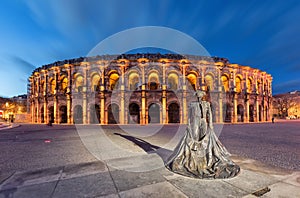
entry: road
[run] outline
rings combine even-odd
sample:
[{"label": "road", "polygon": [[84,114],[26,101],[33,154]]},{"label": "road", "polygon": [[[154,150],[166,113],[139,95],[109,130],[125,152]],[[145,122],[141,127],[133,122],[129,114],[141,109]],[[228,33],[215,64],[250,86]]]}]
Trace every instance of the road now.
[{"label": "road", "polygon": [[[85,126],[63,125],[58,125],[50,126],[34,124],[25,124],[16,128],[0,131],[0,150],[1,154],[0,163],[0,173],[19,171],[32,170],[50,167],[64,166],[70,164],[77,164],[87,162],[92,162],[97,160],[84,145],[80,136],[80,132],[87,134],[91,131],[99,131],[100,126],[94,125]],[[241,124],[228,124],[224,125],[219,138],[223,144],[232,154],[257,160],[270,165],[290,170],[300,170],[299,164],[300,158],[300,122],[294,121],[295,122],[265,123]],[[120,127],[116,126],[105,126],[101,127],[107,137],[122,149],[129,150],[133,150],[137,152],[146,152],[150,151],[152,147],[157,148],[164,147],[170,154],[184,132],[185,125],[167,125],[162,127],[161,125],[145,126],[129,125]],[[106,152],[114,152],[109,150]]]}]

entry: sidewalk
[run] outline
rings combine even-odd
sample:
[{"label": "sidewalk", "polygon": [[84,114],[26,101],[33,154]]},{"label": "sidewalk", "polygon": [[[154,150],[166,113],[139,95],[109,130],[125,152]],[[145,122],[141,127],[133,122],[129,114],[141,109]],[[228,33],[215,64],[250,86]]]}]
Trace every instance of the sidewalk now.
[{"label": "sidewalk", "polygon": [[0,131],[3,130],[13,128],[20,126],[19,124],[11,123],[0,123]]},{"label": "sidewalk", "polygon": [[[183,197],[245,197],[249,198],[254,197],[300,197],[300,172],[290,172],[269,167],[256,161],[249,159],[245,159],[235,156],[232,157],[235,162],[241,166],[241,173],[236,177],[231,179],[213,180],[207,180],[195,179],[182,176],[173,173],[164,168],[162,159],[155,153],[150,153],[132,157],[125,157],[109,160],[105,162],[96,161],[91,163],[69,165],[62,167],[56,167],[39,170],[35,170],[24,172],[18,172],[10,173],[0,172],[0,198],[10,197],[31,198],[54,197],[52,198],[68,197],[72,198],[77,197],[107,197],[111,198],[118,197],[162,197],[166,198]],[[159,169],[152,170],[147,172],[136,172],[141,168],[155,165],[161,165]],[[125,171],[124,169],[129,170],[131,167],[132,171]],[[117,166],[118,169],[112,168]]]}]

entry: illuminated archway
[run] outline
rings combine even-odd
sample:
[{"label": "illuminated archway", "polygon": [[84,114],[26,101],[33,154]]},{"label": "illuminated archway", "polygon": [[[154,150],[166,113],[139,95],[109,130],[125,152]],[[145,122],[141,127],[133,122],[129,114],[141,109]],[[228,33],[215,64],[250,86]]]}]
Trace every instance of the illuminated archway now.
[{"label": "illuminated archway", "polygon": [[229,90],[229,79],[227,75],[222,75],[221,78],[222,83],[223,87],[223,90],[226,92],[230,91]]},{"label": "illuminated archway", "polygon": [[237,121],[240,122],[244,122],[244,109],[243,105],[239,104],[237,107]]},{"label": "illuminated archway", "polygon": [[236,91],[237,93],[241,93],[242,89],[242,82],[240,77],[238,75],[235,79],[236,87]]},{"label": "illuminated archway", "polygon": [[113,90],[117,87],[119,78],[119,74],[115,72],[114,72],[110,74],[109,77],[109,89],[112,90]]},{"label": "illuminated archway", "polygon": [[180,123],[180,108],[178,104],[176,103],[171,103],[168,107],[168,123]]},{"label": "illuminated archway", "polygon": [[114,104],[110,104],[107,109],[108,113],[108,124],[118,124],[119,122],[119,107],[118,105],[113,103]]},{"label": "illuminated archway", "polygon": [[140,122],[140,110],[139,105],[135,103],[131,103],[129,106],[128,121],[128,123],[133,124],[139,124]]},{"label": "illuminated archway", "polygon": [[214,79],[212,75],[211,74],[207,74],[205,77],[205,81],[208,91],[212,91],[214,88]]},{"label": "illuminated archway", "polygon": [[90,105],[90,123],[93,124],[99,124],[100,122],[100,106],[97,104],[94,104]]},{"label": "illuminated archway", "polygon": [[154,103],[153,102],[150,106],[149,104],[148,113],[148,123],[160,123],[160,108],[158,104]]},{"label": "illuminated archway", "polygon": [[83,113],[82,106],[80,105],[76,105],[74,108],[73,112],[74,118],[74,123],[77,124],[82,124],[83,122]]},{"label": "illuminated archway", "polygon": [[160,83],[158,74],[155,72],[151,72],[149,75],[148,79],[149,89],[152,90],[157,90],[159,87],[159,83]]},{"label": "illuminated archway", "polygon": [[75,91],[78,92],[82,92],[82,87],[83,89],[84,81],[83,83],[84,80],[82,75],[77,75],[75,78],[75,83],[74,81],[75,87]]},{"label": "illuminated archway", "polygon": [[178,75],[175,73],[170,73],[168,76],[168,89],[177,90],[178,88]]},{"label": "illuminated archway", "polygon": [[196,90],[197,76],[193,73],[189,73],[187,76],[188,81],[187,86],[188,89],[191,90]]},{"label": "illuminated archway", "polygon": [[92,74],[91,81],[91,90],[94,91],[99,91],[100,76],[99,74],[94,74],[93,76]]},{"label": "illuminated archway", "polygon": [[60,110],[60,123],[67,123],[67,108],[64,104],[63,106],[61,106],[59,110]]},{"label": "illuminated archway", "polygon": [[138,88],[139,82],[139,77],[138,73],[134,72],[133,72],[129,74],[128,85],[129,90],[136,90]]}]

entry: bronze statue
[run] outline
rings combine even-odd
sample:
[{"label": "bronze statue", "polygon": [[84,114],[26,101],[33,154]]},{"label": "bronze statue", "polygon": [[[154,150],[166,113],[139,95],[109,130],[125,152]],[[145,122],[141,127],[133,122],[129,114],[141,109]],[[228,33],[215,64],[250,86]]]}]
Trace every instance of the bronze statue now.
[{"label": "bronze statue", "polygon": [[187,128],[184,136],[176,147],[173,153],[166,164],[166,167],[173,172],[186,176],[197,178],[217,179],[230,178],[236,176],[240,171],[240,167],[233,162],[230,158],[230,154],[217,138],[213,128],[211,107],[209,102],[203,100],[204,92],[197,89],[195,95],[197,95],[198,101],[193,102],[189,105],[188,122]]}]

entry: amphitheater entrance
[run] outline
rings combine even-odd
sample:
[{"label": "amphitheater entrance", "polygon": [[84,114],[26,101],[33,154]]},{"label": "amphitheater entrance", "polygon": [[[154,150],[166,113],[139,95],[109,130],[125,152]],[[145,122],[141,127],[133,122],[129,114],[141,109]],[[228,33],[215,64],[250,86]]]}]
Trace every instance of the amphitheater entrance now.
[{"label": "amphitheater entrance", "polygon": [[244,109],[243,105],[239,104],[237,107],[237,122],[244,122]]},{"label": "amphitheater entrance", "polygon": [[180,118],[179,105],[176,103],[171,103],[168,107],[168,123],[178,123],[180,122]]},{"label": "amphitheater entrance", "polygon": [[249,122],[254,122],[254,106],[253,105],[249,105]]},{"label": "amphitheater entrance", "polygon": [[258,115],[259,117],[259,121],[262,121],[262,107],[263,106],[259,105],[259,110]]},{"label": "amphitheater entrance", "polygon": [[224,104],[223,107],[223,121],[226,122],[231,122],[231,105],[227,103],[228,104]]},{"label": "amphitheater entrance", "polygon": [[45,122],[44,117],[44,107],[42,107],[41,110],[41,115],[40,113],[41,117],[41,123],[44,123]]},{"label": "amphitheater entrance", "polygon": [[108,118],[108,124],[115,124],[119,123],[119,106],[116,104],[110,104],[108,107],[107,111],[109,112],[107,112]]},{"label": "amphitheater entrance", "polygon": [[67,107],[64,105],[60,107],[60,123],[67,123]]},{"label": "amphitheater entrance", "polygon": [[154,103],[153,102],[150,106],[149,104],[148,113],[148,123],[160,123],[160,108],[158,104]]},{"label": "amphitheater entrance", "polygon": [[99,124],[100,122],[100,106],[97,104],[93,104],[91,105],[90,106],[90,124]]},{"label": "amphitheater entrance", "polygon": [[82,106],[80,105],[76,105],[74,108],[74,114],[73,112],[74,118],[74,123],[77,124],[82,124],[83,122],[83,115]]},{"label": "amphitheater entrance", "polygon": [[49,121],[50,123],[54,123],[54,108],[55,107],[51,106],[49,108],[49,115],[48,113],[49,117]]},{"label": "amphitheater entrance", "polygon": [[128,121],[129,124],[139,124],[140,122],[140,110],[139,105],[135,103],[131,103],[129,106]]}]

